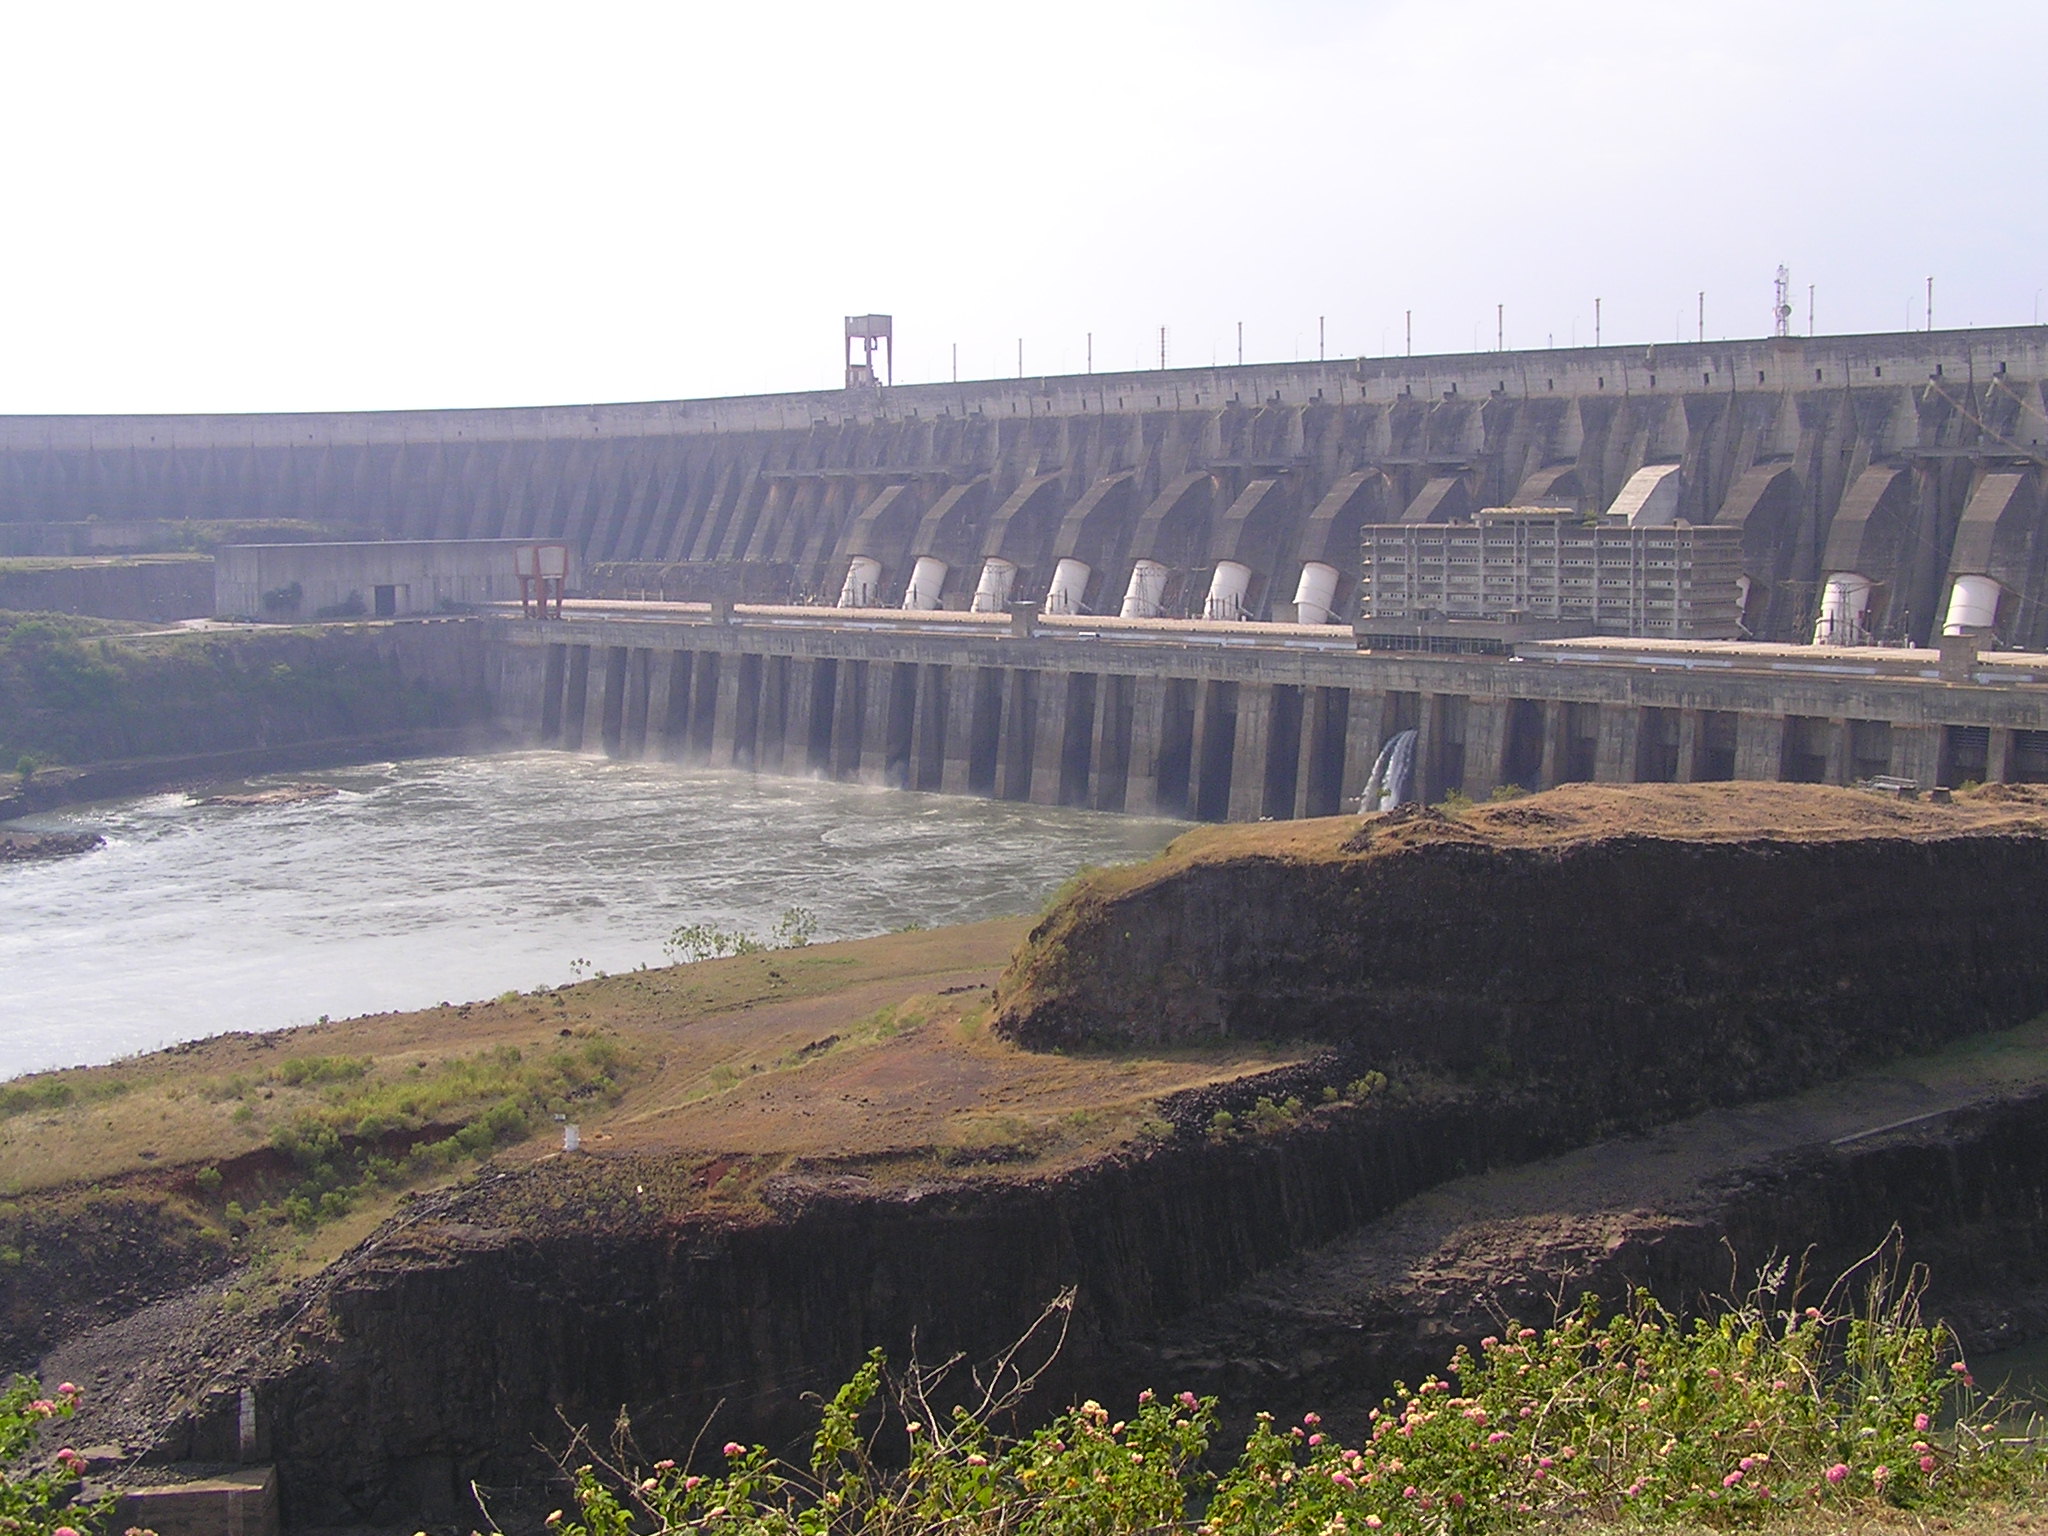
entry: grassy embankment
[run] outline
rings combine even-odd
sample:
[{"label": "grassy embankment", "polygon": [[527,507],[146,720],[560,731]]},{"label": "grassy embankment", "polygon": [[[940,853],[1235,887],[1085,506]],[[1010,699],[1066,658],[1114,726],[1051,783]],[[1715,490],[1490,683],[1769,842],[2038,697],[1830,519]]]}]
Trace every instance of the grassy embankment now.
[{"label": "grassy embankment", "polygon": [[0,576],[84,569],[138,567],[156,565],[182,565],[209,562],[211,558],[203,553],[181,551],[84,555],[24,556],[0,556]]},{"label": "grassy embankment", "polygon": [[[988,986],[1027,923],[1007,920],[642,971],[475,1003],[326,1023],[271,1035],[227,1035],[104,1066],[38,1074],[0,1085],[0,1259],[30,1299],[72,1272],[116,1272],[119,1248],[143,1240],[170,1261],[218,1265],[244,1254],[296,1271],[337,1257],[392,1211],[402,1193],[458,1180],[487,1156],[509,1164],[560,1155],[556,1115],[577,1123],[590,1153],[663,1153],[681,1169],[677,1197],[700,1214],[752,1220],[761,1181],[787,1169],[855,1171],[876,1179],[1041,1172],[1087,1160],[1159,1130],[1151,1110],[1160,1094],[1265,1069],[1292,1056],[1269,1045],[1093,1058],[1024,1053],[986,1031]],[[688,1177],[699,1164],[718,1167],[715,1181]]]},{"label": "grassy embankment", "polygon": [[166,634],[135,623],[50,614],[0,613],[0,788],[12,788],[5,780],[59,765],[86,765],[264,747],[462,723],[476,716],[476,704],[402,673],[361,632],[345,629]]}]

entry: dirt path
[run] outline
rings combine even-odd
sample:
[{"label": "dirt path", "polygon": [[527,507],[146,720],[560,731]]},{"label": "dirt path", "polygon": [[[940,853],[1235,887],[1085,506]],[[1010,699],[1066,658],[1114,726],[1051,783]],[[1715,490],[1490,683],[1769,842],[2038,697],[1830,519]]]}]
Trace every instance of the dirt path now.
[{"label": "dirt path", "polygon": [[[1278,1398],[1292,1392],[1322,1393],[1311,1406],[1339,1400],[1346,1385],[1419,1369],[1440,1368],[1453,1342],[1510,1316],[1539,1319],[1606,1270],[1631,1270],[1667,1238],[1707,1227],[1724,1192],[1806,1148],[1866,1146],[1888,1135],[1908,1136],[1933,1117],[2048,1087],[2048,1021],[2040,1021],[1788,1098],[1701,1114],[1638,1136],[1613,1139],[1527,1165],[1468,1176],[1434,1188],[1336,1241],[1276,1266],[1138,1351],[1138,1367],[1173,1383],[1256,1391],[1263,1379]],[[1770,1254],[1731,1256],[1731,1282],[1740,1290]]]}]

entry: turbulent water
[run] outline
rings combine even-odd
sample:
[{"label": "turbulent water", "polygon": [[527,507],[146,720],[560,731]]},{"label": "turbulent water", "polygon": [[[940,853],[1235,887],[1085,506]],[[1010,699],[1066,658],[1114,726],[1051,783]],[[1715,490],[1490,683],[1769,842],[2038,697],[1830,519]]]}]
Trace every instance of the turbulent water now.
[{"label": "turbulent water", "polygon": [[763,935],[793,905],[813,913],[821,941],[1026,912],[1079,866],[1142,858],[1180,829],[1166,821],[534,752],[377,765],[322,773],[341,795],[291,806],[209,807],[184,794],[166,794],[30,818],[26,830],[103,832],[104,849],[52,863],[0,865],[0,1075],[110,1059],[184,1039],[498,994],[664,960],[663,941],[678,925],[702,923]]}]

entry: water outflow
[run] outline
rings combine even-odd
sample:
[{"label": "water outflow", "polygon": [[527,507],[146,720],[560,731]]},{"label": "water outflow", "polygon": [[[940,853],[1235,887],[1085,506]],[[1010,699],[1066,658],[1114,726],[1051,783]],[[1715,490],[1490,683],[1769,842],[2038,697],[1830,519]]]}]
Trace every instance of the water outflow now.
[{"label": "water outflow", "polygon": [[1397,733],[1384,744],[1360,799],[1360,814],[1391,810],[1415,799],[1414,762],[1418,732],[1412,728]]},{"label": "water outflow", "polygon": [[30,818],[26,828],[104,833],[104,849],[54,863],[0,864],[0,1075],[94,1061],[233,1029],[261,1030],[372,1011],[476,999],[664,961],[662,942],[679,924],[702,923],[764,937],[789,906],[811,909],[825,940],[1029,912],[1074,867],[1144,858],[1182,828],[1176,823],[1070,809],[537,752],[335,769],[319,776],[342,793],[305,804],[233,809],[170,793]]}]

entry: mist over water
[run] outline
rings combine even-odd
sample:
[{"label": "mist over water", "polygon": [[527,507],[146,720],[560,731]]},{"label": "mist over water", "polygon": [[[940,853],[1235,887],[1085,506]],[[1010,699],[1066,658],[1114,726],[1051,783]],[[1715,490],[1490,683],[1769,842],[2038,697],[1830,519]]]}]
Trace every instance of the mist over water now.
[{"label": "mist over water", "polygon": [[185,794],[164,794],[27,818],[25,829],[102,832],[108,846],[77,859],[0,866],[0,1075],[93,1062],[230,1030],[263,1030],[368,1012],[471,1000],[573,979],[572,961],[612,972],[665,963],[661,943],[678,924],[704,922],[764,935],[787,907],[809,908],[823,941],[1028,912],[1077,867],[1138,859],[1164,845],[1182,824],[1081,811],[537,752],[351,767],[316,775],[342,795],[291,807],[204,807]]}]

